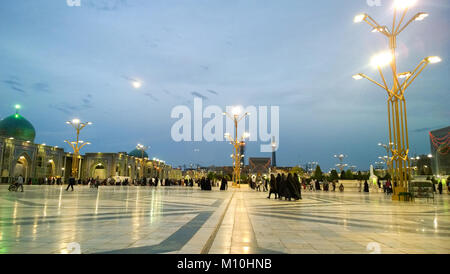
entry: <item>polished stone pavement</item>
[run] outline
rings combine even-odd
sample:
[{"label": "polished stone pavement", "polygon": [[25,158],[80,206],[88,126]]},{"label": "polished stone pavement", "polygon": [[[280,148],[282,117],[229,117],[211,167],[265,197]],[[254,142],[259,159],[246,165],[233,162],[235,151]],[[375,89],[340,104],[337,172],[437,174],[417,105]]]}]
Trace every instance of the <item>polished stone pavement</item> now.
[{"label": "polished stone pavement", "polygon": [[304,192],[302,201],[267,200],[267,193],[256,192],[244,186],[239,189],[232,188],[224,192],[214,189],[210,192],[201,191],[196,187],[101,187],[97,190],[86,187],[76,187],[74,192],[66,192],[61,186],[25,186],[25,193],[9,192],[4,184],[0,188],[0,254],[9,253],[114,253],[137,254],[168,253],[196,254],[203,253],[217,254],[254,253],[263,254],[289,253],[314,254],[355,253],[359,254],[376,253],[450,253],[450,195],[437,195],[434,201],[419,200],[414,203],[392,201],[382,193]]}]

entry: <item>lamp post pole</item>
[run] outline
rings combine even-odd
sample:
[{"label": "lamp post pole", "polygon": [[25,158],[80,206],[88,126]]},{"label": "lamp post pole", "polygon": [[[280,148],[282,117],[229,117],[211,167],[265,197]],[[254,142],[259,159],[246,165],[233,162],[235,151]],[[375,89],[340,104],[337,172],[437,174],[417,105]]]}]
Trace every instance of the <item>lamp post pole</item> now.
[{"label": "lamp post pole", "polygon": [[[407,89],[428,64],[440,62],[440,58],[436,56],[431,56],[423,59],[413,71],[400,73],[397,70],[396,51],[398,35],[413,21],[421,21],[429,15],[421,12],[417,14],[405,24],[402,24],[409,9],[415,1],[413,0],[395,0],[393,21],[391,30],[386,26],[381,26],[372,18],[366,14],[359,14],[354,19],[355,23],[365,22],[373,28],[372,32],[379,32],[389,39],[389,51],[372,57],[372,64],[378,71],[382,80],[382,84],[362,73],[354,75],[353,78],[357,80],[364,78],[379,86],[387,92],[388,97],[387,104],[389,136],[389,141],[394,145],[390,148],[392,156],[390,160],[392,164],[393,178],[395,183],[393,199],[398,199],[399,192],[406,192],[408,188],[408,180],[410,177],[409,143],[407,121],[406,103],[404,94]],[[382,66],[390,65],[392,73],[392,85],[390,88],[382,71]],[[401,17],[397,24],[397,16],[400,11]]]},{"label": "lamp post pole", "polygon": [[72,167],[71,173],[72,177],[76,178],[77,180],[78,176],[79,163],[80,155],[80,150],[85,146],[91,144],[88,142],[83,142],[79,137],[81,130],[88,125],[92,125],[92,122],[81,123],[79,119],[74,119],[71,121],[67,121],[66,123],[72,126],[76,131],[76,141],[71,142],[67,140],[64,141],[69,144],[73,150]]},{"label": "lamp post pole", "polygon": [[249,137],[249,133],[244,133],[242,137],[238,140],[238,125],[241,120],[251,113],[244,113],[242,116],[240,107],[234,107],[232,111],[232,115],[226,112],[222,114],[227,116],[233,120],[235,132],[234,133],[234,137],[233,139],[229,133],[225,133],[225,138],[227,138],[234,147],[234,155],[231,156],[234,158],[233,167],[233,186],[239,188],[240,188],[240,182],[241,162],[241,158],[244,155],[240,155],[240,148],[245,139]]},{"label": "lamp post pole", "polygon": [[137,150],[141,151],[141,161],[140,178],[142,179],[144,176],[145,161],[144,157],[145,151],[150,147],[141,144],[137,144],[136,149],[139,149]]}]

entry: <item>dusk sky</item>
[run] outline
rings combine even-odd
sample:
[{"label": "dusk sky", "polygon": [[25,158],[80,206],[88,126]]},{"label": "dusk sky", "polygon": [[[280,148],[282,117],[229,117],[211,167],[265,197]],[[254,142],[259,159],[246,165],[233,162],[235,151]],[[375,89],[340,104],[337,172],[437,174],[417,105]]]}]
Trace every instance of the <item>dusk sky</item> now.
[{"label": "dusk sky", "polygon": [[[193,97],[202,97],[204,106],[215,105],[222,107],[234,105],[280,106],[280,145],[277,154],[277,165],[291,166],[317,160],[326,172],[338,162],[332,156],[340,152],[349,155],[345,162],[365,171],[385,153],[376,143],[388,141],[386,93],[368,81],[354,81],[352,75],[362,72],[379,79],[376,71],[369,64],[372,54],[388,49],[387,40],[378,33],[372,33],[368,25],[353,23],[354,15],[365,11],[382,24],[392,24],[392,0],[381,0],[381,6],[369,6],[365,0],[328,1],[270,0],[81,0],[81,7],[69,7],[65,0],[3,0],[0,7],[0,118],[11,115],[15,104],[22,104],[21,114],[33,124],[37,132],[36,142],[59,146],[71,151],[63,141],[74,136],[73,129],[64,122],[76,118],[95,123],[82,131],[82,139],[93,143],[83,152],[130,152],[139,142],[151,146],[148,154],[175,166],[193,163],[204,165],[231,165],[232,146],[226,142],[173,142],[171,136],[171,127],[177,121],[170,117],[172,108],[183,104],[193,109]],[[449,97],[450,45],[450,0],[419,0],[407,17],[422,11],[431,14],[424,21],[412,23],[400,36],[398,42],[398,64],[400,72],[413,70],[423,57],[438,55],[443,62],[428,66],[406,92],[411,154],[429,154],[428,131],[450,125]],[[260,142],[249,142],[246,156],[270,157],[270,153],[259,153]],[[131,84],[134,79],[141,81],[143,86],[136,90]]]}]

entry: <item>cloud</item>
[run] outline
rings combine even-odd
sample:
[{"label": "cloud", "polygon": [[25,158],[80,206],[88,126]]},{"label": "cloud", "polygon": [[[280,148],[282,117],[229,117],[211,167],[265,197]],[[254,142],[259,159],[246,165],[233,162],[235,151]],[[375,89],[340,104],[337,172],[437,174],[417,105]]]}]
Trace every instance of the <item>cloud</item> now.
[{"label": "cloud", "polygon": [[213,90],[208,90],[206,91],[212,94],[217,95],[219,94],[215,91]]},{"label": "cloud", "polygon": [[49,85],[47,83],[40,82],[33,84],[33,86],[32,87],[34,91],[48,93],[52,92],[50,90],[50,89]]},{"label": "cloud", "polygon": [[20,81],[18,77],[12,76],[7,80],[1,81],[5,84],[11,89],[22,93],[26,93],[27,92],[23,89],[23,85]]},{"label": "cloud", "polygon": [[10,88],[12,89],[22,93],[26,93],[25,90],[21,89],[22,88],[14,87],[14,86]]},{"label": "cloud", "polygon": [[150,93],[148,92],[146,93],[144,93],[144,95],[152,99],[153,101],[158,102],[159,100]]},{"label": "cloud", "polygon": [[85,97],[81,98],[81,104],[78,105],[74,104],[61,103],[57,104],[50,104],[49,107],[57,110],[62,112],[66,114],[71,114],[75,112],[80,112],[84,110],[94,108],[91,104],[92,100],[92,96],[93,95],[89,94]]},{"label": "cloud", "polygon": [[209,100],[207,99],[209,98],[197,92],[191,92],[191,93],[193,96],[201,98],[205,100]]}]

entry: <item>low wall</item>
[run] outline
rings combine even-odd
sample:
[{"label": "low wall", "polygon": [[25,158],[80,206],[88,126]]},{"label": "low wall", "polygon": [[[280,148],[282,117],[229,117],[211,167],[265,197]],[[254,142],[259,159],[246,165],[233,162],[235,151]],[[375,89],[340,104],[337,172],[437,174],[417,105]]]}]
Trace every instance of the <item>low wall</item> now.
[{"label": "low wall", "polygon": [[[339,180],[339,184],[336,186],[337,190],[341,183],[344,185],[344,192],[363,192],[364,185],[364,181],[352,180]],[[374,185],[372,182],[371,184],[368,180],[369,188],[369,192],[383,192],[382,186],[381,188],[378,188],[378,185]]]}]

